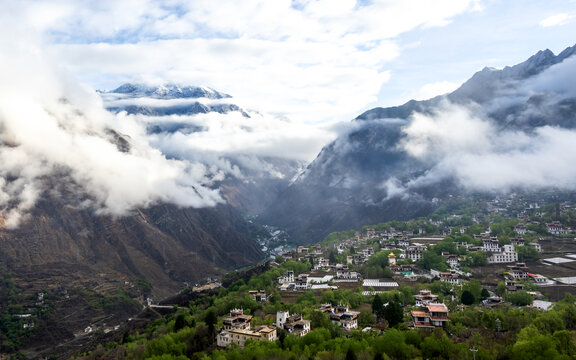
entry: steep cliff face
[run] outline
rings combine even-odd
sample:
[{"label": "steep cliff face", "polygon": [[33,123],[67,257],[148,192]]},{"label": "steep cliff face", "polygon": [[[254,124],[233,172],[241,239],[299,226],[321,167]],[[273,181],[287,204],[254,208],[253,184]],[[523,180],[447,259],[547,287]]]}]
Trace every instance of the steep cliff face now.
[{"label": "steep cliff face", "polygon": [[[364,126],[337,140],[324,148],[317,158],[291,186],[281,195],[279,200],[261,215],[260,221],[286,227],[291,235],[303,242],[319,241],[332,231],[344,230],[365,224],[376,223],[386,218],[407,219],[424,215],[430,212],[434,206],[428,199],[445,194],[446,188],[428,187],[423,186],[420,193],[409,196],[396,196],[385,188],[393,188],[397,183],[405,183],[417,177],[426,171],[426,164],[409,156],[406,152],[396,149],[396,145],[401,137],[401,128],[407,123],[398,119]],[[387,184],[386,179],[395,179]]]},{"label": "steep cliff face", "polygon": [[[576,46],[567,49],[557,56],[548,50],[539,52],[521,64],[499,70],[485,67],[452,93],[424,101],[410,101],[401,106],[368,110],[355,119],[350,130],[325,147],[318,156],[299,177],[261,217],[263,222],[287,228],[290,234],[304,242],[320,240],[330,232],[352,228],[367,224],[426,215],[447,196],[468,191],[505,191],[513,187],[550,186],[570,187],[576,182],[563,168],[568,168],[570,161],[563,156],[570,149],[562,149],[561,140],[574,137],[571,130],[576,128],[576,88],[566,80],[576,73]],[[558,166],[548,169],[545,158],[557,158]],[[558,178],[555,170],[563,174]]]},{"label": "steep cliff face", "polygon": [[46,195],[31,212],[27,221],[15,230],[0,229],[0,253],[3,264],[16,274],[27,272],[31,269],[39,273],[60,273],[57,269],[66,269],[70,278],[98,278],[103,274],[111,278],[119,278],[128,281],[144,280],[152,284],[152,293],[157,298],[171,295],[182,287],[184,282],[193,283],[206,277],[221,274],[226,270],[246,266],[261,260],[262,254],[255,242],[248,237],[250,225],[233,209],[227,205],[198,209],[177,207],[173,205],[157,205],[147,209],[135,210],[132,215],[123,217],[99,216],[91,210],[73,208],[57,197]]}]

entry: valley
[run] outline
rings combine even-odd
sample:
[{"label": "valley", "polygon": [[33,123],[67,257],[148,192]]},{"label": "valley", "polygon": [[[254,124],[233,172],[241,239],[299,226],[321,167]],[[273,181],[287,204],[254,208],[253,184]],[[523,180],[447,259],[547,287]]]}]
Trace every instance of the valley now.
[{"label": "valley", "polygon": [[[176,297],[161,302],[169,312],[162,317],[160,307],[149,306],[137,317],[144,327],[134,328],[127,321],[116,331],[97,338],[108,346],[86,347],[93,350],[81,358],[156,356],[203,358],[269,356],[271,352],[281,359],[303,353],[309,356],[344,356],[350,352],[358,356],[386,355],[392,358],[419,358],[423,356],[437,356],[441,358],[466,357],[470,349],[477,349],[483,358],[491,358],[525,356],[526,346],[535,354],[545,351],[555,354],[572,355],[574,339],[565,337],[566,347],[551,340],[570,334],[574,327],[571,315],[576,309],[573,295],[576,288],[568,278],[576,277],[576,233],[567,224],[575,224],[575,203],[547,204],[540,201],[556,194],[548,192],[537,196],[530,194],[516,194],[509,197],[477,198],[473,202],[457,199],[429,218],[404,222],[396,221],[365,226],[362,230],[354,230],[331,234],[323,243],[301,246],[255,268],[229,273],[210,290],[186,290]],[[490,264],[490,252],[482,250],[496,236],[501,243],[538,241],[542,252],[524,252],[525,245],[514,245],[520,257],[517,261]],[[248,319],[248,329],[273,329],[274,339],[241,340],[237,345],[224,345],[219,341],[227,334],[249,334],[247,329],[224,328],[227,322],[237,318]],[[446,322],[434,325],[416,317],[431,304],[442,304],[447,311]],[[285,331],[276,321],[282,312],[299,316],[295,323],[305,327]],[[566,233],[559,235],[551,234],[538,224],[553,223],[555,218],[565,224]],[[376,297],[388,306],[392,303],[399,304],[399,319],[378,307]],[[427,240],[419,260],[414,262],[408,258],[415,255],[412,248]],[[520,235],[522,224],[529,224],[534,229]],[[457,251],[459,264],[455,266],[448,261]],[[549,340],[544,349],[537,347],[547,336]],[[539,333],[532,339],[525,338],[528,331]],[[464,247],[473,243],[479,246],[466,252]],[[483,261],[478,265],[474,254],[481,254]],[[431,345],[439,340],[444,344],[440,349]],[[349,314],[351,319],[345,320],[337,314]],[[554,282],[537,281],[538,275]],[[465,300],[465,292],[472,294],[472,300]],[[330,306],[332,313],[319,311]],[[388,346],[392,336],[395,347]],[[242,315],[228,315],[241,310]],[[556,261],[561,256],[566,262]]]},{"label": "valley", "polygon": [[[222,316],[231,308],[240,307],[254,316],[255,324],[271,324],[272,309],[289,309],[290,313],[304,312],[304,319],[312,319],[312,330],[319,326],[308,307],[317,304],[345,302],[360,314],[358,328],[387,324],[371,318],[371,303],[375,292],[381,296],[400,294],[404,308],[404,320],[409,328],[410,300],[420,289],[432,289],[453,309],[467,283],[478,285],[496,295],[506,279],[505,274],[514,263],[474,265],[472,253],[461,252],[465,243],[475,242],[481,245],[487,229],[504,244],[521,237],[524,243],[537,242],[543,250],[537,257],[522,258],[530,272],[549,279],[567,279],[543,286],[532,286],[529,280],[522,282],[538,301],[562,302],[567,293],[575,293],[576,287],[568,279],[576,276],[576,261],[568,256],[576,253],[575,233],[571,229],[576,223],[575,202],[548,203],[557,199],[572,198],[573,194],[547,191],[539,194],[522,193],[493,197],[478,194],[472,201],[468,197],[452,198],[427,218],[367,225],[360,229],[330,234],[322,243],[299,247],[277,254],[274,260],[252,270],[232,272],[204,287],[190,284],[176,297],[147,301],[153,288],[149,283],[142,281],[131,282],[129,278],[110,273],[100,273],[96,279],[74,267],[35,267],[18,277],[5,278],[2,294],[13,293],[3,305],[5,318],[14,326],[22,327],[33,322],[33,327],[10,339],[20,339],[21,343],[5,342],[29,355],[49,354],[67,357],[87,350],[102,356],[117,346],[144,330],[156,321],[168,321],[184,314],[188,324],[201,324],[211,304],[218,304],[216,314]],[[448,282],[443,276],[451,267],[435,248],[440,246],[444,249],[458,249],[460,266],[456,267],[459,274],[457,282]],[[276,277],[288,270],[297,275],[306,274],[303,283],[285,291],[279,286]],[[258,289],[266,291],[273,307],[247,302],[248,291]],[[568,230],[563,236],[551,236],[543,225],[558,219]],[[419,259],[413,262],[406,257],[419,242],[425,244]],[[194,352],[212,349],[209,341],[196,345]],[[398,265],[391,266],[388,254],[397,254]],[[111,342],[119,344],[105,350],[97,345]],[[520,224],[529,224],[527,233],[519,235]],[[560,257],[567,262],[547,262]],[[385,285],[380,288],[373,285],[380,282]],[[57,347],[50,346],[56,341],[60,343]],[[478,306],[486,306],[477,299]],[[30,314],[28,318],[17,317]]]},{"label": "valley", "polygon": [[[539,344],[543,356],[565,358],[575,355],[574,325],[576,281],[576,197],[571,147],[576,127],[575,98],[572,88],[554,87],[549,77],[571,76],[576,45],[556,54],[543,49],[522,63],[501,69],[484,68],[451,93],[394,107],[371,109],[356,117],[308,163],[296,155],[303,140],[291,133],[294,151],[280,152],[267,132],[271,128],[289,129],[286,121],[236,104],[232,96],[207,87],[130,83],[91,94],[97,99],[87,106],[70,94],[42,107],[43,120],[51,124],[43,142],[34,131],[19,133],[16,120],[0,128],[0,151],[4,161],[0,173],[0,358],[245,358],[368,358],[469,358],[471,348],[481,359],[523,358]],[[395,339],[404,346],[397,353],[388,345]],[[239,133],[248,140],[223,142]],[[434,299],[427,304],[418,302],[423,295]]]}]

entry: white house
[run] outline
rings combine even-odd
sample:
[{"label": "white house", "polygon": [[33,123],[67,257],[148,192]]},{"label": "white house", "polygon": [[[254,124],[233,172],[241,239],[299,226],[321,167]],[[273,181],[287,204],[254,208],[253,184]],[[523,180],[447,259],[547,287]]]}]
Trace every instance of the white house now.
[{"label": "white house", "polygon": [[305,336],[310,330],[310,320],[304,320],[301,314],[297,314],[290,316],[289,311],[278,311],[276,318],[276,325],[277,329],[283,329],[287,330],[290,334],[294,334],[300,336]]},{"label": "white house", "polygon": [[529,243],[528,246],[534,247],[538,252],[542,252],[542,248],[540,244],[535,242],[531,242],[533,243]]},{"label": "white house", "polygon": [[546,223],[546,228],[548,233],[555,235],[564,235],[568,233],[568,232],[559,221],[555,221],[551,223]]},{"label": "white house", "polygon": [[345,330],[350,330],[358,328],[358,317],[361,312],[354,311],[350,311],[348,307],[343,305],[339,305],[334,307],[329,304],[321,304],[320,308],[317,310],[326,313],[331,321],[339,323]]},{"label": "white house", "polygon": [[517,224],[514,229],[516,233],[518,233],[520,235],[525,235],[527,231],[526,225],[522,223],[518,224]]},{"label": "white house", "polygon": [[336,279],[358,279],[359,277],[359,273],[357,272],[346,270],[340,270],[342,271],[337,271]]},{"label": "white house", "polygon": [[483,251],[488,252],[497,253],[495,252],[500,252],[500,247],[497,238],[492,237],[494,238],[487,239],[483,239]]},{"label": "white house", "polygon": [[487,259],[489,263],[510,263],[518,261],[518,253],[514,249],[514,245],[504,245],[501,252],[493,252]]},{"label": "white house", "polygon": [[414,244],[412,245],[407,247],[405,253],[406,259],[410,259],[414,262],[415,262],[421,259],[423,254],[426,250],[425,246],[421,244]]},{"label": "white house", "polygon": [[460,264],[458,255],[448,255],[447,258],[447,262],[449,266],[453,269],[455,269],[459,268]]},{"label": "white house", "polygon": [[279,284],[287,284],[294,283],[294,271],[288,270],[290,271],[285,272],[285,274],[279,277],[278,280]]},{"label": "white house", "polygon": [[266,326],[262,326],[262,327],[255,331],[251,330],[240,329],[222,330],[217,336],[217,347],[225,347],[231,343],[237,343],[240,347],[244,347],[245,342],[249,339],[256,340],[260,340],[275,341],[277,337],[276,329],[271,329]]}]

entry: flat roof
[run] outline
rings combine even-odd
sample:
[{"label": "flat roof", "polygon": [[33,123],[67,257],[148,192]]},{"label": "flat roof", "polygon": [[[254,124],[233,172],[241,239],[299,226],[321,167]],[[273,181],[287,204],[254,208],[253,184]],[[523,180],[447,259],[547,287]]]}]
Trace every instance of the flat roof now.
[{"label": "flat roof", "polygon": [[396,282],[382,282],[378,279],[364,279],[363,284],[364,287],[397,287],[400,285]]},{"label": "flat roof", "polygon": [[576,284],[576,276],[572,276],[574,277],[565,277],[555,278],[553,279],[557,281],[560,283],[570,285]]},{"label": "flat roof", "polygon": [[445,304],[430,304],[426,307],[432,312],[447,312],[448,310]]},{"label": "flat roof", "polygon": [[379,294],[385,293],[387,291],[382,291],[383,290],[379,291],[364,291],[363,290],[362,295],[367,296],[369,296]]},{"label": "flat roof", "polygon": [[428,317],[428,313],[427,313],[424,311],[418,310],[414,310],[411,312],[413,316],[420,317]]},{"label": "flat roof", "polygon": [[535,307],[539,309],[548,310],[553,304],[552,302],[539,300],[534,300],[532,306]]},{"label": "flat roof", "polygon": [[410,240],[415,241],[441,241],[445,239],[445,236],[431,236],[427,237],[416,237],[410,238]]},{"label": "flat roof", "polygon": [[542,261],[549,262],[549,263],[558,264],[572,262],[576,261],[576,259],[572,258],[568,259],[569,258],[556,257],[552,258],[542,259]]},{"label": "flat roof", "polygon": [[276,331],[276,329],[268,328],[269,327],[265,327],[260,329],[259,328],[259,332],[264,333],[268,333]]}]

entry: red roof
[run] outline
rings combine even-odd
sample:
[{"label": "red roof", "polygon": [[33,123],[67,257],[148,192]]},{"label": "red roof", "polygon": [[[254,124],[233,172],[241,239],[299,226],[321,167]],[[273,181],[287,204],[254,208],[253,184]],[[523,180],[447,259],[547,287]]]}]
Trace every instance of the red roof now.
[{"label": "red roof", "polygon": [[427,307],[430,312],[446,312],[448,311],[447,307],[443,304],[429,304]]},{"label": "red roof", "polygon": [[423,311],[412,311],[412,315],[418,317],[427,317],[429,316],[428,313],[427,313]]}]

